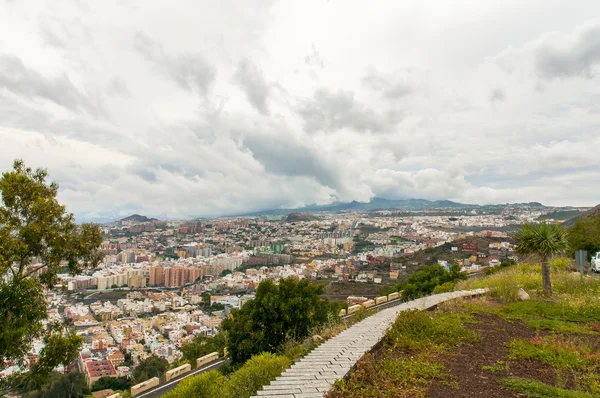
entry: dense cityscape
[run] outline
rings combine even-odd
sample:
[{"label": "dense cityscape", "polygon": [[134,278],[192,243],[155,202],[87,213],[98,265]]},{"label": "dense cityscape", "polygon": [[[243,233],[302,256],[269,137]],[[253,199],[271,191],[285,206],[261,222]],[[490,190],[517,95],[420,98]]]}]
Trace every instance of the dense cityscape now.
[{"label": "dense cityscape", "polygon": [[[286,216],[243,217],[188,221],[163,221],[136,215],[102,226],[103,241],[100,247],[103,257],[97,268],[85,270],[80,274],[61,273],[57,284],[47,291],[49,321],[56,320],[70,325],[85,339],[76,366],[82,371],[90,388],[100,377],[128,377],[139,362],[150,356],[163,357],[172,365],[182,358],[181,347],[197,336],[214,336],[219,330],[220,324],[233,308],[239,308],[254,297],[253,292],[262,281],[291,277],[331,285],[341,284],[334,298],[351,304],[373,298],[380,287],[406,278],[410,273],[436,263],[448,269],[451,264],[458,264],[463,272],[474,273],[499,265],[504,260],[516,260],[512,232],[517,226],[556,214],[556,209],[524,204],[500,206],[493,210],[472,210],[438,209],[419,211],[386,210],[366,212],[322,213],[307,214],[293,213]],[[28,353],[24,367],[34,363],[42,345],[39,340]],[[5,368],[1,373],[5,376],[24,369],[16,364]],[[30,269],[39,268],[38,259],[32,258]],[[570,209],[571,214],[582,209]]]}]

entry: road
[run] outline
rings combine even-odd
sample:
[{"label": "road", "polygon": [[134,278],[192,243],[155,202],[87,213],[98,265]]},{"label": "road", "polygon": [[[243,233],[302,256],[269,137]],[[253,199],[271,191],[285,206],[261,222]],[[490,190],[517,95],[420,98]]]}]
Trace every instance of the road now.
[{"label": "road", "polygon": [[220,359],[216,361],[204,366],[184,375],[178,377],[154,388],[154,389],[146,391],[140,394],[135,396],[135,398],[157,398],[176,388],[180,381],[187,377],[192,376],[203,373],[208,371],[217,369],[222,366],[230,363],[230,359],[224,358],[226,359]]}]

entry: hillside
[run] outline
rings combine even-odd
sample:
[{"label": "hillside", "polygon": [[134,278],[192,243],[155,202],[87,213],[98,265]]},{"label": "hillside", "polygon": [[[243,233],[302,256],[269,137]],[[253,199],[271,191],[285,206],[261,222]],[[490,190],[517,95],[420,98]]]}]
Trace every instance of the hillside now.
[{"label": "hillside", "polygon": [[566,227],[572,227],[576,222],[579,218],[582,218],[594,216],[595,214],[600,213],[600,205],[595,206],[595,207],[567,220],[561,224]]},{"label": "hillside", "polygon": [[286,217],[285,222],[296,222],[311,221],[318,220],[318,218],[314,216],[309,214],[297,213],[291,213]]},{"label": "hillside", "polygon": [[148,217],[136,214],[127,217],[120,220],[120,221],[125,222],[150,222],[158,219],[153,218],[148,218]]},{"label": "hillside", "polygon": [[[600,278],[588,277],[580,281],[579,276],[560,267],[552,272],[554,295],[551,301],[541,294],[541,272],[538,264],[523,264],[506,268],[490,276],[461,282],[456,286],[456,290],[489,287],[492,291],[485,297],[444,303],[432,312],[402,312],[380,343],[370,352],[362,357],[351,372],[327,394],[327,398],[360,397],[426,397],[430,398],[463,397],[508,397],[523,396],[544,398],[557,397],[586,398],[598,397],[600,383],[597,370],[600,365],[600,328],[597,322],[600,316]],[[525,289],[530,299],[518,300],[518,288]],[[569,260],[561,259],[561,264],[567,264]]]}]

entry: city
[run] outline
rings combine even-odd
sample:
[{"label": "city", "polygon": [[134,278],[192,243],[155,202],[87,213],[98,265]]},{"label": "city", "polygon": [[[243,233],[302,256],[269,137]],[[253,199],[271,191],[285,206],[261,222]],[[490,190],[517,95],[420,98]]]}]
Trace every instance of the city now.
[{"label": "city", "polygon": [[600,397],[600,2],[596,0],[377,0],[232,0],[20,1],[0,1],[0,398],[429,398]]}]

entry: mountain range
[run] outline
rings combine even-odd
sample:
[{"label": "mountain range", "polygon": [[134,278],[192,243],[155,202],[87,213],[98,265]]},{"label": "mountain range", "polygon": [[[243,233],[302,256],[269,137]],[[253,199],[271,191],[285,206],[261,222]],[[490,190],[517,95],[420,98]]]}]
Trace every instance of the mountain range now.
[{"label": "mountain range", "polygon": [[[338,212],[349,211],[395,210],[418,210],[441,209],[473,209],[504,206],[509,205],[488,205],[486,206],[460,203],[447,200],[440,200],[432,201],[424,199],[403,199],[393,200],[375,197],[368,202],[360,202],[356,201],[348,202],[336,202],[326,205],[309,205],[304,207],[292,209],[276,209],[266,210],[243,214],[245,216],[270,215],[284,215],[292,213]],[[513,204],[512,206],[523,206],[543,208],[544,206],[537,202]]]}]

